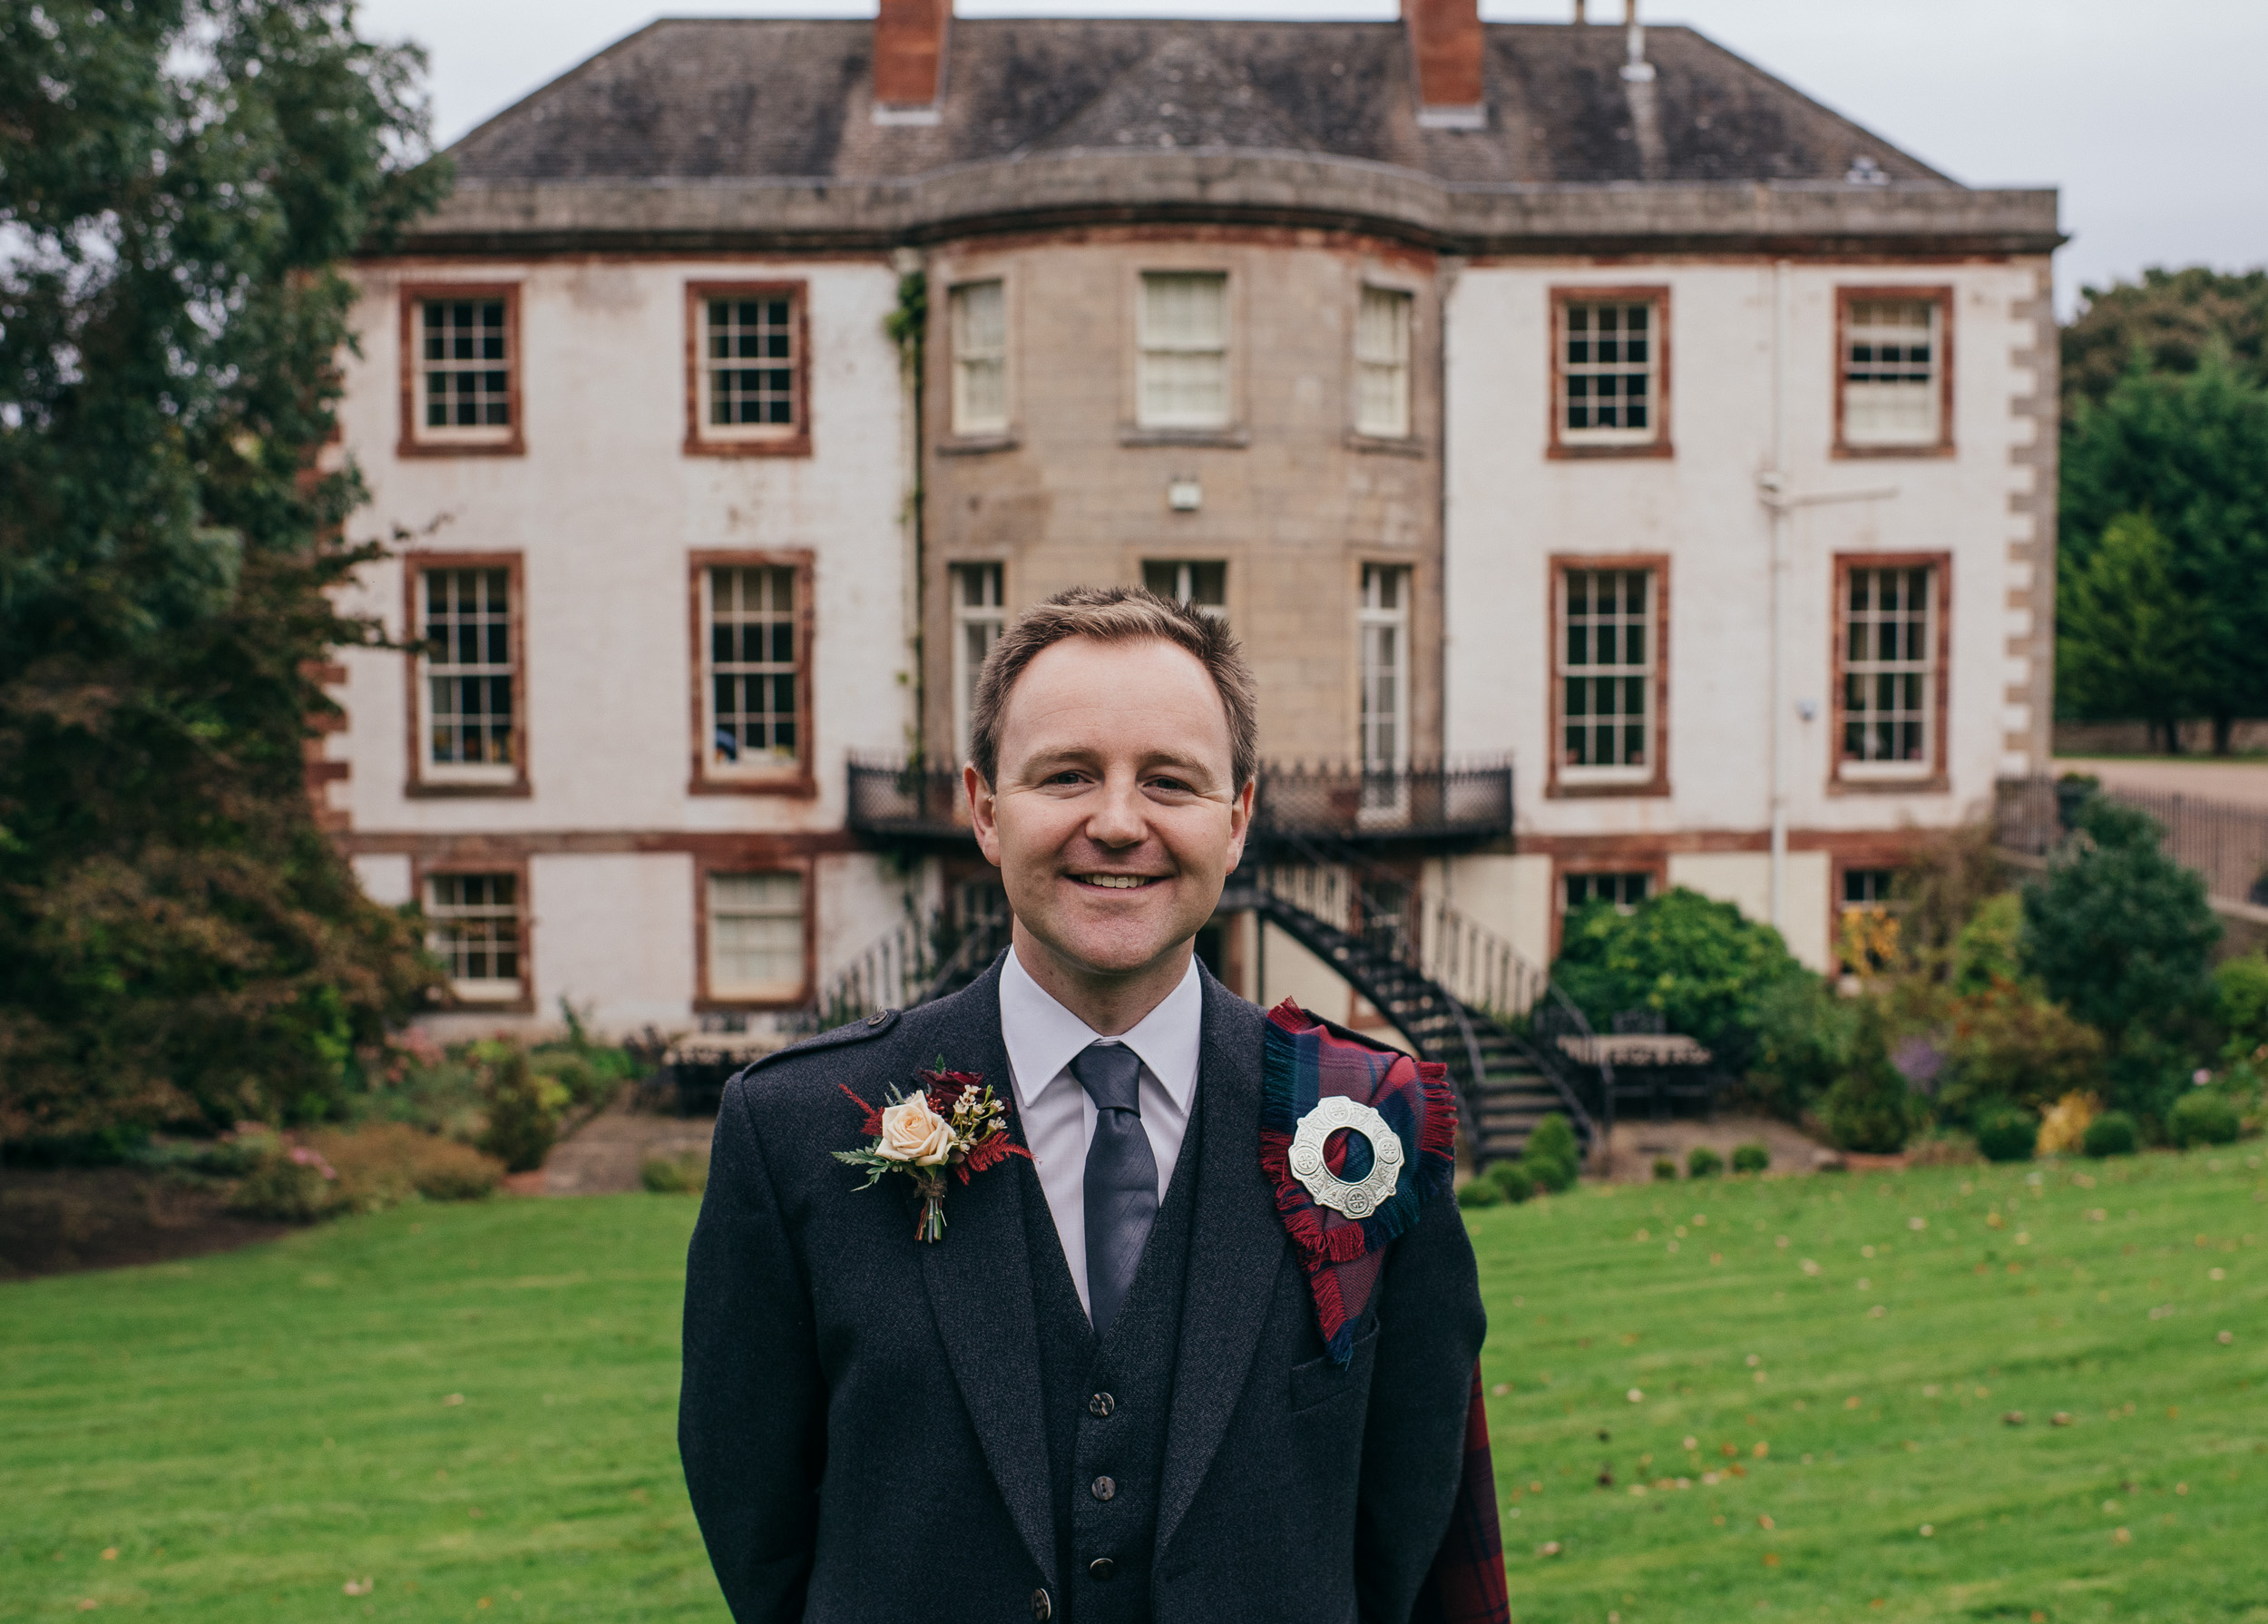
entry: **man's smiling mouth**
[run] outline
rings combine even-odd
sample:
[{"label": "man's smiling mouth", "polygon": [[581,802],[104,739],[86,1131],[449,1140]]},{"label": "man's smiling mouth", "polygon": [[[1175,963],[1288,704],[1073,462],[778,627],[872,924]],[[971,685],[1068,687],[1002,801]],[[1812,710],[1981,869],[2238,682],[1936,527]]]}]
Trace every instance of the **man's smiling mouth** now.
[{"label": "man's smiling mouth", "polygon": [[1139,889],[1158,882],[1165,876],[1109,874],[1088,874],[1070,876],[1079,884],[1100,888],[1120,889]]}]

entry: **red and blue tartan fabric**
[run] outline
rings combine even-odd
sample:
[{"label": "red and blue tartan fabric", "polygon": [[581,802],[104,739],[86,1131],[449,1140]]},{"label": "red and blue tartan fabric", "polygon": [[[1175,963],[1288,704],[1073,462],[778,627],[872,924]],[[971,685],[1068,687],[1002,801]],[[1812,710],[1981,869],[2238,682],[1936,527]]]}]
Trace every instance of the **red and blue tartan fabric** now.
[{"label": "red and blue tartan fabric", "polygon": [[[1267,1015],[1259,1155],[1287,1230],[1308,1276],[1323,1336],[1331,1357],[1344,1364],[1351,1358],[1354,1330],[1378,1282],[1387,1245],[1415,1222],[1423,1200],[1448,1198],[1453,1181],[1457,1106],[1442,1064],[1421,1061],[1315,1017],[1287,999]],[[1509,1624],[1510,1610],[1482,1387],[1476,1364],[1468,1396],[1462,1473],[1450,1522],[1422,1592],[1417,1617],[1427,1624]],[[1323,1098],[1344,1096],[1377,1110],[1402,1142],[1405,1172],[1393,1197],[1363,1220],[1321,1207],[1290,1170],[1289,1156],[1297,1124]],[[1333,1173],[1344,1174],[1351,1133],[1325,1150]]]}]

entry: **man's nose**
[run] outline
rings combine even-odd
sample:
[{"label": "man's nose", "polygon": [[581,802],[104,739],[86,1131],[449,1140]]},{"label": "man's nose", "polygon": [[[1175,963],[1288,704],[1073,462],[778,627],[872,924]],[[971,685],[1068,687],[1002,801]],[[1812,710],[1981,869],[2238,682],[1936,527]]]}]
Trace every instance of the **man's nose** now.
[{"label": "man's nose", "polygon": [[1088,821],[1086,832],[1098,844],[1114,847],[1122,847],[1140,843],[1149,834],[1146,809],[1138,784],[1130,779],[1124,781],[1106,780],[1100,802]]}]

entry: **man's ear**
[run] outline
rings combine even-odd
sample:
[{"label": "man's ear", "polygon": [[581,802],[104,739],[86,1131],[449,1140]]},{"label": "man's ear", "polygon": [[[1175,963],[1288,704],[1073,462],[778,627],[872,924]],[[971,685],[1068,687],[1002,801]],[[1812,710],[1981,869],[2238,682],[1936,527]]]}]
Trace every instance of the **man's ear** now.
[{"label": "man's ear", "polygon": [[982,855],[996,868],[1001,866],[1000,840],[996,822],[995,794],[972,763],[963,768],[963,786],[970,807],[972,825]]},{"label": "man's ear", "polygon": [[1231,801],[1231,840],[1227,866],[1232,872],[1240,863],[1249,829],[1256,792],[1256,777],[1247,781]]}]

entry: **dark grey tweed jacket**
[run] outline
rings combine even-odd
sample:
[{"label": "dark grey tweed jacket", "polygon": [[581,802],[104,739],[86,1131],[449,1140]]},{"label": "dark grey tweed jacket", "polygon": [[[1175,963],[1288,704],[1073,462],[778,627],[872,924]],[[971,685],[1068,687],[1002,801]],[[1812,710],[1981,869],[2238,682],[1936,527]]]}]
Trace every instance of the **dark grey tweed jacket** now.
[{"label": "dark grey tweed jacket", "polygon": [[[1002,1621],[1062,1614],[1022,1180],[1035,1177],[1021,1158],[950,1189],[943,1242],[916,1242],[910,1180],[856,1189],[861,1174],[829,1155],[858,1142],[859,1116],[838,1084],[872,1101],[934,1063],[982,1073],[1011,1099],[994,967],[964,993],[883,1022],[827,1034],[769,1058],[728,1087],[717,1127],[709,1181],[689,1257],[679,1439],[692,1502],[726,1598],[740,1624]],[[1204,989],[1197,1195],[1152,1559],[1152,1615],[1161,1621],[1405,1624],[1443,1535],[1461,1471],[1468,1385],[1484,1330],[1473,1257],[1454,1205],[1439,1201],[1393,1246],[1348,1367],[1325,1356],[1310,1295],[1257,1164],[1262,1014],[1207,975]]]}]

